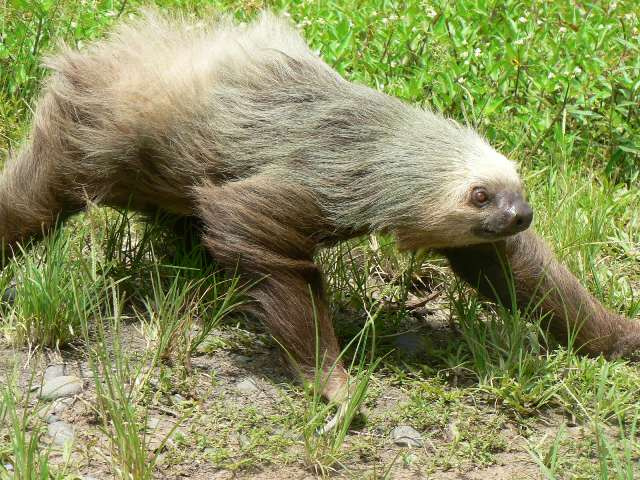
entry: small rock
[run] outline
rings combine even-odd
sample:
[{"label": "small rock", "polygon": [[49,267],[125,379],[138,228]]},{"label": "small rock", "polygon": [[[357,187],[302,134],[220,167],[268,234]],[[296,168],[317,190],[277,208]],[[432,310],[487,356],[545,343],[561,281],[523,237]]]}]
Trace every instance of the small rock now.
[{"label": "small rock", "polygon": [[47,400],[53,400],[59,398],[72,396],[81,392],[83,388],[83,380],[75,376],[70,375],[68,376],[59,376],[45,382],[42,386],[40,392],[40,398]]},{"label": "small rock", "polygon": [[[173,444],[175,439],[185,434],[178,428],[174,428],[175,424],[167,419],[158,417],[149,417],[147,420],[147,431],[149,435],[147,437],[147,446],[150,450],[155,451],[159,449],[162,445]],[[169,431],[172,434],[169,436]]]},{"label": "small rock", "polygon": [[245,364],[252,362],[253,358],[242,355],[236,354],[238,355],[233,355],[233,360],[238,363]]},{"label": "small rock", "polygon": [[49,365],[46,369],[44,375],[44,381],[46,382],[58,377],[65,376],[65,364],[56,364],[54,365]]},{"label": "small rock", "polygon": [[61,398],[56,400],[55,400],[52,406],[52,410],[53,414],[58,415],[62,413],[69,407],[74,403],[75,399],[73,398]]},{"label": "small rock", "polygon": [[15,285],[10,285],[12,286],[7,287],[2,294],[0,301],[11,306],[15,303],[16,295],[17,290]]},{"label": "small rock", "polygon": [[414,333],[404,333],[394,337],[393,343],[398,352],[404,355],[413,357],[423,353],[426,351],[424,339],[423,337]]},{"label": "small rock", "polygon": [[148,417],[147,420],[147,428],[152,431],[157,429],[159,426],[161,422],[159,418],[153,417]]},{"label": "small rock", "polygon": [[247,377],[240,381],[236,384],[236,388],[240,393],[247,394],[251,394],[261,391],[257,384],[256,380],[250,377]]},{"label": "small rock", "polygon": [[246,435],[239,433],[235,433],[230,435],[230,437],[233,441],[237,442],[238,446],[242,449],[246,448],[250,445],[250,441],[248,437]]},{"label": "small rock", "polygon": [[422,447],[423,444],[421,434],[413,428],[409,426],[400,425],[394,428],[390,435],[395,444],[399,446],[406,447]]},{"label": "small rock", "polygon": [[406,467],[408,467],[412,465],[418,458],[416,454],[410,453],[410,454],[403,456],[403,462]]},{"label": "small rock", "polygon": [[73,427],[69,424],[63,421],[57,421],[52,423],[48,427],[48,433],[52,440],[56,445],[62,446],[69,441],[72,441],[74,437],[74,431]]},{"label": "small rock", "polygon": [[58,417],[54,414],[48,414],[45,419],[46,423],[51,424],[56,422],[59,421],[59,417]]},{"label": "small rock", "polygon": [[444,435],[445,440],[451,443],[460,441],[460,434],[457,423],[454,419],[454,421],[450,422],[445,430]]},{"label": "small rock", "polygon": [[185,402],[186,400],[187,399],[183,396],[179,394],[175,394],[171,396],[172,399],[175,404],[179,404]]}]

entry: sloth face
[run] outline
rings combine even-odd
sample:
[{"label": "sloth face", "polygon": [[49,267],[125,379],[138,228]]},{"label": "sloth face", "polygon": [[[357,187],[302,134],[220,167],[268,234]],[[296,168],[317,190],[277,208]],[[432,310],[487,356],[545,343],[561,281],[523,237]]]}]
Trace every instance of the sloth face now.
[{"label": "sloth face", "polygon": [[475,218],[479,220],[471,229],[473,234],[481,238],[485,238],[489,241],[503,237],[510,236],[525,230],[530,226],[533,218],[533,211],[531,207],[525,200],[521,191],[505,188],[492,190],[482,186],[475,186],[469,191],[468,202],[471,208],[476,210]]},{"label": "sloth face", "polygon": [[[532,224],[533,210],[526,201],[519,183],[512,182],[495,185],[488,182],[483,184],[475,184],[459,198],[455,193],[450,198],[444,199],[442,204],[435,208],[431,207],[424,208],[425,214],[418,222],[401,225],[394,229],[400,248],[404,250],[416,250],[424,248],[452,248],[497,241],[525,230]],[[434,209],[439,214],[433,215]]]},{"label": "sloth face", "polygon": [[461,156],[462,160],[452,162],[454,168],[447,175],[441,174],[448,181],[443,181],[440,189],[430,192],[431,196],[422,203],[418,204],[412,215],[394,228],[399,247],[408,250],[414,250],[426,248],[452,248],[484,243],[494,242],[526,230],[532,224],[533,210],[525,199],[521,180],[515,163],[500,154],[472,132],[467,131],[467,152]]}]

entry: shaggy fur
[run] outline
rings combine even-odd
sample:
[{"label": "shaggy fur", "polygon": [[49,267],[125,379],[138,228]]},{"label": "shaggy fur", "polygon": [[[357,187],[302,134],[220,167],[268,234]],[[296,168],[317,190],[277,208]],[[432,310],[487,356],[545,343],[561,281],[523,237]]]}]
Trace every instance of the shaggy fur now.
[{"label": "shaggy fur", "polygon": [[[315,351],[315,318],[320,328],[321,350],[330,364],[339,353],[323,291],[322,276],[312,259],[318,247],[372,231],[394,232],[403,248],[441,248],[450,259],[454,270],[486,293],[508,298],[500,259],[513,267],[519,302],[538,304],[556,333],[566,334],[567,328],[579,328],[578,342],[588,353],[625,354],[636,349],[639,337],[636,324],[609,312],[590,296],[533,233],[522,233],[508,239],[479,237],[478,230],[492,213],[469,204],[469,191],[478,186],[521,198],[522,186],[515,167],[472,130],[366,87],[347,82],[309,50],[302,38],[285,22],[267,13],[248,26],[238,26],[227,20],[200,26],[147,12],[142,18],[120,26],[106,39],[81,52],[66,48],[45,62],[52,71],[37,108],[30,140],[7,166],[0,181],[0,237],[10,247],[50,228],[55,220],[83,209],[87,200],[150,211],[158,208],[184,216],[198,216],[205,226],[204,241],[216,261],[258,283],[253,293],[265,324],[299,364],[305,375],[311,375]],[[324,391],[330,399],[344,396],[345,371],[337,367]]]}]

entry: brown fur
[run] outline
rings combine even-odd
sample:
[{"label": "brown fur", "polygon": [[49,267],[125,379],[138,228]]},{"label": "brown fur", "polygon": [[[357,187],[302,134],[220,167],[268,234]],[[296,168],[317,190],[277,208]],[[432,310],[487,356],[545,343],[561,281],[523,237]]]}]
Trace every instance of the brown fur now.
[{"label": "brown fur", "polygon": [[310,52],[290,27],[268,15],[244,30],[224,22],[202,31],[150,14],[82,53],[66,50],[48,61],[53,71],[37,107],[31,136],[17,157],[10,160],[0,180],[0,236],[7,247],[47,231],[56,221],[82,209],[88,200],[143,210],[158,208],[182,215],[199,217],[205,227],[203,239],[217,263],[257,284],[252,293],[258,314],[309,379],[314,374],[317,324],[328,398],[343,399],[347,376],[340,364],[329,373],[340,352],[326,302],[321,272],[312,259],[320,246],[371,231],[394,231],[406,247],[443,248],[455,271],[486,294],[510,303],[501,260],[512,267],[519,305],[536,304],[555,334],[566,336],[568,329],[577,331],[577,344],[588,354],[627,355],[640,346],[638,324],[604,309],[555,258],[532,231],[484,245],[470,234],[470,225],[479,213],[462,201],[471,182],[519,191],[521,185],[512,165],[473,132],[429,112],[412,108],[378,92],[346,82]]},{"label": "brown fur", "polygon": [[481,245],[460,249],[443,250],[455,272],[490,298],[498,299],[502,304],[508,306],[512,305],[511,274],[518,307],[544,315],[552,333],[561,340],[567,340],[569,335],[575,336],[575,346],[584,352],[592,355],[603,354],[612,357],[633,355],[640,344],[640,325],[606,309],[584,288],[567,268],[561,265],[541,238],[530,230],[493,244]]}]

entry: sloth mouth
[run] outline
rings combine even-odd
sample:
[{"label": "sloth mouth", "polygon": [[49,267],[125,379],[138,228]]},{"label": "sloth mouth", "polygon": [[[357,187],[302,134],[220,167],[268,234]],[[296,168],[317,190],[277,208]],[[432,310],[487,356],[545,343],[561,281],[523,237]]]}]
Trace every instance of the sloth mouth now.
[{"label": "sloth mouth", "polygon": [[475,229],[474,233],[478,236],[484,238],[490,238],[492,239],[508,237],[510,235],[507,233],[501,232],[497,230],[485,226]]},{"label": "sloth mouth", "polygon": [[523,230],[511,231],[501,231],[486,227],[482,227],[475,230],[474,232],[478,237],[489,240],[498,240],[507,238],[513,236]]}]

